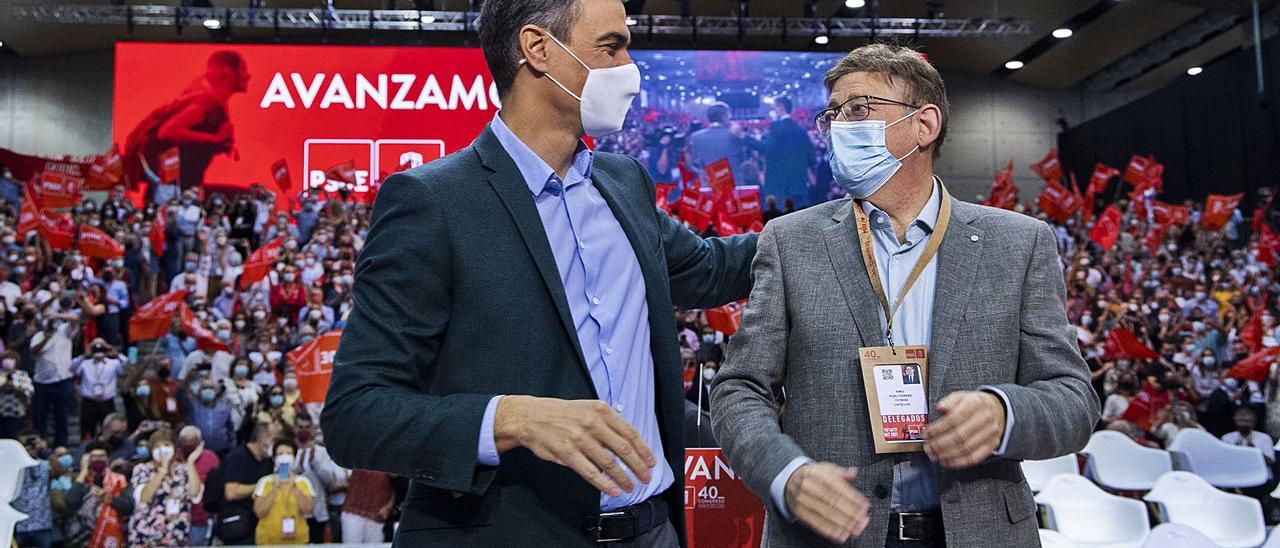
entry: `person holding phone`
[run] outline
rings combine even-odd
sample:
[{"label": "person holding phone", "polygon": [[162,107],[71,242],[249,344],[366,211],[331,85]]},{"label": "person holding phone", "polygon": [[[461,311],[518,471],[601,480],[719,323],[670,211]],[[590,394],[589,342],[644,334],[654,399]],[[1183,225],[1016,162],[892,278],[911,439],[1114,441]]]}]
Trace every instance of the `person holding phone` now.
[{"label": "person holding phone", "polygon": [[293,464],[298,448],[292,439],[283,439],[276,442],[273,449],[275,468],[274,473],[264,477],[258,482],[254,492],[254,512],[258,519],[255,539],[258,544],[306,544],[309,540],[309,529],[307,518],[314,508],[314,490],[308,480],[300,475]]}]

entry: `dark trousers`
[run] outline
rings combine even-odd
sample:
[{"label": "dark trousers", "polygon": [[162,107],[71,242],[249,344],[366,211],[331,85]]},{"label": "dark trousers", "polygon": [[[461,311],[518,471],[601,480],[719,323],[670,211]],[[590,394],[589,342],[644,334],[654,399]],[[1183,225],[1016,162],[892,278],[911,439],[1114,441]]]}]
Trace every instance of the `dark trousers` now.
[{"label": "dark trousers", "polygon": [[341,519],[343,507],[340,505],[328,505],[329,520],[328,524],[333,542],[341,542],[342,538],[342,532]]},{"label": "dark trousers", "polygon": [[0,417],[0,439],[17,439],[23,433],[25,420],[25,417]]},{"label": "dark trousers", "polygon": [[35,383],[33,417],[36,431],[42,438],[48,435],[46,428],[48,415],[51,409],[54,417],[54,446],[66,446],[68,434],[68,415],[74,404],[72,379],[47,384]]},{"label": "dark trousers", "polygon": [[80,425],[81,437],[85,439],[90,439],[98,434],[103,420],[115,410],[114,400],[95,400],[82,397],[80,407]]},{"label": "dark trousers", "polygon": [[117,348],[124,349],[124,340],[120,313],[109,313],[102,316],[99,325],[101,328],[101,336],[109,344]]},{"label": "dark trousers", "polygon": [[53,543],[53,533],[51,529],[44,529],[46,530],[22,533],[15,533],[14,540],[19,547],[24,548],[50,548]]},{"label": "dark trousers", "polygon": [[909,541],[898,540],[898,530],[891,526],[885,544],[885,548],[946,548],[946,540],[922,541],[913,540]]},{"label": "dark trousers", "polygon": [[312,518],[308,518],[309,532],[309,542],[312,544],[321,544],[325,543],[325,530],[326,522],[319,522]]}]

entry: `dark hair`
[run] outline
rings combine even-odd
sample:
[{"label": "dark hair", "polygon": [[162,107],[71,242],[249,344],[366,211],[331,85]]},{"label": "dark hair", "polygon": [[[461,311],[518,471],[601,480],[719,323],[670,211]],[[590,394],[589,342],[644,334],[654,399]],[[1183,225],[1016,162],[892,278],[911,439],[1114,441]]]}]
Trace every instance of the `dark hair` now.
[{"label": "dark hair", "polygon": [[272,447],[272,453],[273,455],[277,452],[279,447],[283,446],[287,446],[293,449],[295,455],[298,451],[298,446],[296,442],[291,438],[285,437],[287,438],[282,438],[276,441],[275,442]]},{"label": "dark hair", "polygon": [[789,114],[793,109],[793,105],[792,101],[789,97],[785,96],[778,96],[773,99],[775,106],[782,106]]},{"label": "dark hair", "polygon": [[527,24],[535,25],[546,29],[557,38],[568,45],[570,27],[577,18],[580,11],[578,0],[486,0],[482,6],[479,21],[479,35],[482,49],[489,69],[493,77],[500,96],[504,96],[513,84],[522,57],[518,34],[520,28]]},{"label": "dark hair", "polygon": [[728,105],[720,102],[717,102],[708,108],[706,115],[708,120],[711,122],[726,124],[729,122],[729,115],[730,111]]},{"label": "dark hair", "polygon": [[207,62],[209,66],[217,66],[233,70],[239,70],[242,66],[243,62],[243,58],[240,53],[232,50],[219,50],[211,54]]},{"label": "dark hair", "polygon": [[107,453],[111,452],[109,445],[105,441],[96,439],[89,442],[85,447],[84,454],[88,454],[96,450],[101,450]]}]

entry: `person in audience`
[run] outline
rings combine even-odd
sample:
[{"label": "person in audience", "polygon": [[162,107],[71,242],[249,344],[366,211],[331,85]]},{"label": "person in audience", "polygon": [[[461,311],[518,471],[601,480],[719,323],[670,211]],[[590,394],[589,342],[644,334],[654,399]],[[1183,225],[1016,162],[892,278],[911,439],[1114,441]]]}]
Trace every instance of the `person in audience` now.
[{"label": "person in audience", "polygon": [[357,469],[352,472],[348,481],[347,495],[343,509],[342,518],[343,543],[354,544],[367,544],[384,542],[383,528],[394,507],[396,497],[391,485],[391,477],[387,474],[375,471]]},{"label": "person in audience", "polygon": [[125,531],[96,531],[99,521],[98,517],[104,511],[104,506],[114,512],[120,523],[127,523],[135,507],[133,491],[126,476],[121,473],[123,460],[108,458],[109,449],[104,441],[96,440],[87,445],[81,460],[78,474],[63,497],[65,510],[64,515],[68,517],[65,543],[72,546],[85,546],[95,533],[108,535],[119,545],[125,545]]},{"label": "person in audience", "polygon": [[72,363],[72,371],[79,384],[81,433],[83,437],[94,437],[97,433],[97,427],[105,416],[113,413],[115,408],[115,399],[118,395],[117,381],[124,371],[125,363],[115,348],[109,345],[105,339],[97,338],[92,341],[89,352],[74,359]]},{"label": "person in audience", "polygon": [[1125,372],[1120,378],[1115,389],[1106,397],[1101,417],[1101,423],[1105,425],[1122,418],[1136,392],[1136,382],[1131,374]]},{"label": "person in audience", "polygon": [[32,400],[35,388],[30,375],[25,371],[18,368],[20,358],[16,352],[8,351],[0,355],[0,438],[16,439],[24,431],[27,418],[27,409]]},{"label": "person in audience", "polygon": [[219,539],[226,545],[255,545],[254,539],[258,521],[257,515],[254,511],[255,502],[254,497],[259,480],[272,472],[274,440],[270,425],[263,423],[256,423],[252,430],[248,441],[230,452],[221,464],[221,476],[224,483],[224,502],[219,513]]},{"label": "person in audience", "polygon": [[203,484],[198,474],[195,464],[203,451],[203,447],[197,446],[183,459],[177,456],[177,449],[170,430],[161,429],[152,434],[148,441],[151,461],[138,464],[133,468],[131,481],[136,507],[128,523],[128,541],[130,545],[147,546],[180,546],[190,544],[192,505],[199,500],[203,492]]},{"label": "person in audience", "polygon": [[[201,485],[207,485],[207,480],[209,473],[220,465],[219,456],[213,451],[204,446],[200,429],[194,426],[187,425],[179,432],[176,457],[184,459],[189,465],[194,467]],[[193,546],[207,546],[212,539],[210,517],[206,509],[204,501],[208,493],[203,491],[199,500],[193,501],[190,513],[191,518],[190,541]]]},{"label": "person in audience", "polygon": [[1267,434],[1254,430],[1257,419],[1255,412],[1249,407],[1240,407],[1233,414],[1236,430],[1225,434],[1221,437],[1222,441],[1231,445],[1256,448],[1261,452],[1267,467],[1268,481],[1262,485],[1241,489],[1242,493],[1258,500],[1262,505],[1267,522],[1271,524],[1276,522],[1274,513],[1275,501],[1270,495],[1276,486],[1274,470],[1276,463],[1276,454],[1273,438]]},{"label": "person in audience", "polygon": [[1165,419],[1153,430],[1155,435],[1166,448],[1173,443],[1179,433],[1188,429],[1205,430],[1202,426],[1196,422],[1196,416],[1194,408],[1187,401],[1175,400],[1165,407],[1162,414]]},{"label": "person in audience", "polygon": [[51,548],[53,541],[53,513],[49,491],[52,472],[52,467],[49,461],[41,458],[38,444],[39,438],[29,438],[24,445],[29,455],[37,461],[36,465],[24,468],[19,475],[20,487],[17,491],[17,496],[10,504],[12,508],[27,515],[27,519],[17,522],[14,532],[14,541],[20,547]]},{"label": "person in audience", "polygon": [[[297,415],[294,427],[298,450],[294,461],[299,474],[307,479],[315,491],[315,503],[311,515],[307,517],[310,535],[310,542],[314,544],[325,542],[326,533],[331,531],[331,520],[340,518],[332,516],[328,505],[331,487],[338,476],[345,472],[332,461],[323,445],[318,442],[313,421],[307,413]],[[340,541],[342,536],[329,537],[336,541]]]},{"label": "person in audience", "polygon": [[1206,399],[1204,411],[1201,415],[1202,423],[1207,431],[1217,437],[1225,435],[1235,429],[1234,412],[1238,409],[1243,390],[1237,379],[1225,376],[1227,371],[1223,371],[1220,383]]},{"label": "person in audience", "polygon": [[314,510],[314,490],[309,481],[300,475],[294,462],[298,447],[293,440],[282,439],[275,442],[273,451],[275,471],[263,477],[257,482],[253,497],[253,508],[258,520],[255,538],[259,544],[306,544],[310,538],[309,527],[306,517]]},{"label": "person in audience", "polygon": [[75,407],[73,386],[72,351],[74,333],[80,317],[69,313],[48,313],[40,331],[31,337],[31,354],[35,362],[33,377],[34,384],[33,409],[32,413],[36,431],[43,437],[47,432],[47,418],[52,412],[54,423],[52,433],[55,445],[66,445],[68,440],[68,414]]},{"label": "person in audience", "polygon": [[212,377],[206,376],[199,380],[192,397],[193,401],[187,408],[187,424],[196,426],[208,450],[223,456],[234,447],[236,429],[228,403],[219,386]]}]

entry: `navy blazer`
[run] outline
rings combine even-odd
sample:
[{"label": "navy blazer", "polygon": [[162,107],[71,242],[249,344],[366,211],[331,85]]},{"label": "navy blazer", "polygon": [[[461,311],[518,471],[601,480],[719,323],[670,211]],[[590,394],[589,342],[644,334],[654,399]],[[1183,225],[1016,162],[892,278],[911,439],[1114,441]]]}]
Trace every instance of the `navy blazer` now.
[{"label": "navy blazer", "polygon": [[[521,447],[504,453],[497,468],[477,464],[477,441],[486,404],[496,394],[518,394],[567,399],[597,399],[554,260],[534,199],[512,159],[487,127],[471,146],[433,162],[387,178],[376,197],[368,239],[358,258],[353,292],[355,304],[338,349],[321,424],[330,455],[343,467],[380,470],[412,479],[397,536],[397,546],[460,544],[474,545],[567,546],[590,544],[581,529],[585,519],[599,513],[600,492],[565,467],[540,459]],[[683,374],[672,307],[707,308],[747,297],[750,289],[750,263],[755,254],[756,234],[703,240],[655,207],[655,186],[639,163],[627,156],[596,152],[591,178],[624,230],[642,270],[648,304],[655,383],[655,405],[667,460],[677,482],[665,493],[677,531],[683,539]]]}]

